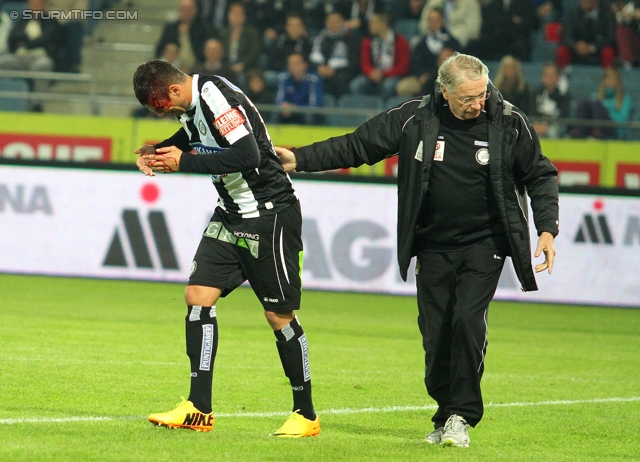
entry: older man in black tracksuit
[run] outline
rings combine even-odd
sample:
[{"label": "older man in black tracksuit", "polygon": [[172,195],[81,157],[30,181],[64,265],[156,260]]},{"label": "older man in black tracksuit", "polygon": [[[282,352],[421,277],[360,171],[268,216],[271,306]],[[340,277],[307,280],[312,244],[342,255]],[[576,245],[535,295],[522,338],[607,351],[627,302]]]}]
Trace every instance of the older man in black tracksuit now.
[{"label": "older man in black tracksuit", "polygon": [[557,170],[542,153],[537,135],[523,113],[516,107],[505,101],[489,80],[487,67],[475,57],[456,53],[440,66],[435,92],[420,99],[408,101],[373,118],[349,134],[290,151],[276,148],[286,170],[314,171],[370,165],[398,154],[398,260],[402,277],[406,279],[411,257],[417,256],[416,273],[419,313],[418,321],[426,354],[426,388],[439,407],[432,419],[435,429],[424,439],[430,443],[465,447],[469,445],[468,426],[475,426],[484,414],[480,385],[487,343],[487,310],[498,284],[505,257],[510,256],[524,291],[537,290],[532,266],[525,191],[529,196],[539,238],[535,257],[545,254],[545,261],[536,266],[535,271],[552,270],[555,253],[554,239],[558,232],[558,213]]}]

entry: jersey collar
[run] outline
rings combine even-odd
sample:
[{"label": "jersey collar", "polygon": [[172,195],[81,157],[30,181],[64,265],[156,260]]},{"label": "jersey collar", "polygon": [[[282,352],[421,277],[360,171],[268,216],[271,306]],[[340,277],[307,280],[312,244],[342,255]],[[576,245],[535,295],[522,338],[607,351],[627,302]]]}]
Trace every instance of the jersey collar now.
[{"label": "jersey collar", "polygon": [[188,107],[188,111],[194,110],[198,101],[199,92],[198,89],[198,84],[199,74],[193,74],[192,77],[192,100],[190,106]]}]

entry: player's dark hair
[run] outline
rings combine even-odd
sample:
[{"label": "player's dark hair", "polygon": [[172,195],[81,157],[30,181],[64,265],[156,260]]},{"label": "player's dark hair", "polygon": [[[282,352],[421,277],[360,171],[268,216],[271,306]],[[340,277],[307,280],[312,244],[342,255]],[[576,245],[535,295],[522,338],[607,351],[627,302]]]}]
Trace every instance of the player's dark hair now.
[{"label": "player's dark hair", "polygon": [[183,83],[188,76],[168,62],[158,59],[154,59],[141,64],[136,70],[133,77],[133,84],[135,96],[143,106],[150,105],[153,107],[164,106],[169,102],[168,93],[169,85]]}]

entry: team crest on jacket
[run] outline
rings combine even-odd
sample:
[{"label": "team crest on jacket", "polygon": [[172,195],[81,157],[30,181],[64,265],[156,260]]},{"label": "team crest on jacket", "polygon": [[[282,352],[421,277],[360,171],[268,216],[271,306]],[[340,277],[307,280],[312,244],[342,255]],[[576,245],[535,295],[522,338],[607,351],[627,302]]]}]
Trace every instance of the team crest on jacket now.
[{"label": "team crest on jacket", "polygon": [[481,165],[485,165],[489,164],[490,157],[489,152],[487,148],[480,148],[476,153],[475,157],[477,162]]}]

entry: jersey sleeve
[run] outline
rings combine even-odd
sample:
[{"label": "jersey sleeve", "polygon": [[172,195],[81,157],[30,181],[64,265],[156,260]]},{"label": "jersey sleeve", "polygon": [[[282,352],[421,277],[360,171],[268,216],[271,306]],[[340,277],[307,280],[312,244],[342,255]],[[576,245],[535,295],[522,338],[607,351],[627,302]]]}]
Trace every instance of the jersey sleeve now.
[{"label": "jersey sleeve", "polygon": [[201,96],[213,114],[214,118],[212,126],[216,130],[232,145],[240,139],[250,134],[249,125],[243,112],[240,108],[240,104],[230,100],[211,82],[206,82],[203,86],[201,92]]}]

